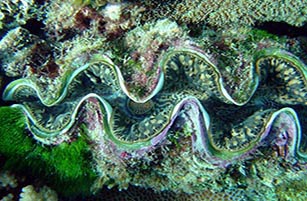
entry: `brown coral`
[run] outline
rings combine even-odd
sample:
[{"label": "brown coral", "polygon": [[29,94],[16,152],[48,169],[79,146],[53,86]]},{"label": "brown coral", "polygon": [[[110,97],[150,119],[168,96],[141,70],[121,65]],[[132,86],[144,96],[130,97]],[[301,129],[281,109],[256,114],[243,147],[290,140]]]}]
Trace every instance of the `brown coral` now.
[{"label": "brown coral", "polygon": [[127,3],[109,3],[103,6],[91,5],[91,3],[86,3],[82,4],[68,1],[60,1],[56,0],[51,2],[47,10],[46,15],[47,17],[44,22],[46,25],[46,29],[50,36],[58,41],[78,34],[85,30],[90,30],[94,34],[100,34],[107,37],[110,40],[118,38],[131,29],[138,25],[139,21],[139,17],[144,10],[144,8],[135,4]]}]

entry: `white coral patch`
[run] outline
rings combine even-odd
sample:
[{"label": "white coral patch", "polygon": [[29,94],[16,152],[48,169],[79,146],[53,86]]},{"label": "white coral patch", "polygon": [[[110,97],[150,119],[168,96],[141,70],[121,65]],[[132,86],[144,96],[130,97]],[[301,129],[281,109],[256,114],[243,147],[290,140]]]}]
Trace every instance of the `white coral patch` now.
[{"label": "white coral patch", "polygon": [[108,4],[105,8],[103,14],[104,12],[104,17],[108,18],[113,21],[116,21],[120,19],[121,13],[121,5],[119,4]]}]

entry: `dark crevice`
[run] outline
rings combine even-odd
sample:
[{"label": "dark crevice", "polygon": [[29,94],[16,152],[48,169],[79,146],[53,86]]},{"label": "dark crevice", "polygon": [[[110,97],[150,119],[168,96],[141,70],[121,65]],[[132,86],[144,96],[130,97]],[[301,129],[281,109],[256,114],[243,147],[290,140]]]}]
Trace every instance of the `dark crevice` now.
[{"label": "dark crevice", "polygon": [[39,21],[36,19],[29,19],[26,23],[26,24],[21,27],[24,28],[28,30],[31,34],[39,36],[41,38],[46,38],[44,29],[45,27],[44,23],[40,21]]},{"label": "dark crevice", "polygon": [[202,23],[200,24],[187,24],[187,28],[188,27],[190,31],[189,32],[189,36],[194,37],[196,38],[201,36],[203,32],[203,27],[206,26]]},{"label": "dark crevice", "polygon": [[[15,101],[5,101],[2,99],[2,95],[6,86],[11,82],[15,79],[14,78],[10,78],[10,77],[3,76],[2,78],[0,77],[1,81],[0,79],[0,107],[5,106],[9,106],[16,103]],[[0,69],[0,74],[1,76],[1,74],[2,73]],[[1,66],[1,61],[0,64]]]},{"label": "dark crevice", "polygon": [[39,5],[43,5],[48,2],[50,1],[48,0],[35,0],[35,3]]},{"label": "dark crevice", "polygon": [[256,25],[255,28],[256,28],[267,31],[267,32],[280,36],[297,37],[302,36],[307,37],[307,24],[301,27],[295,27],[283,22],[264,22],[266,23],[261,23]]}]

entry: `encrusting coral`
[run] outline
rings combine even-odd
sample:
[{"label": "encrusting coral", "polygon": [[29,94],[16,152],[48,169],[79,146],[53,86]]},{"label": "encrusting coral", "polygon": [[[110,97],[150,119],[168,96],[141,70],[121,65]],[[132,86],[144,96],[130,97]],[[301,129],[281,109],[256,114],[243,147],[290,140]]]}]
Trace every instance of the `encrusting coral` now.
[{"label": "encrusting coral", "polygon": [[[305,127],[307,96],[307,66],[301,58],[303,46],[297,41],[290,46],[288,37],[280,37],[245,25],[268,21],[282,21],[295,26],[302,26],[306,21],[306,4],[302,1],[296,3],[285,1],[281,2],[255,1],[232,1],[172,1],[162,2],[144,1],[113,2],[99,1],[56,1],[48,1],[42,6],[35,4],[45,14],[41,20],[45,33],[36,35],[31,28],[18,25],[8,27],[0,42],[0,68],[3,93],[2,98],[10,107],[0,107],[0,153],[5,161],[3,169],[30,170],[39,174],[46,184],[65,196],[77,196],[82,193],[98,193],[103,187],[129,190],[117,196],[110,193],[111,199],[128,199],[130,189],[150,194],[151,190],[155,191],[154,199],[185,200],[213,199],[236,200],[273,200],[286,197],[282,192],[283,187],[305,177],[307,155],[306,132]],[[30,186],[25,188],[22,197],[28,197],[27,191],[36,196],[41,196]],[[195,30],[191,24],[206,23],[210,26]],[[302,197],[302,195],[288,193],[290,197]],[[158,19],[165,10],[166,18]],[[130,197],[137,199],[137,195],[130,193]],[[64,184],[70,188],[61,189]],[[48,180],[52,177],[60,179]],[[174,10],[169,9],[174,4]]]},{"label": "encrusting coral", "polygon": [[46,200],[51,201],[57,201],[58,199],[56,192],[49,188],[50,187],[45,186],[40,189],[39,192],[35,191],[34,187],[31,185],[29,185],[23,188],[22,187],[22,191],[20,195],[20,201],[31,201],[33,200],[42,201]]},{"label": "encrusting coral", "polygon": [[[4,193],[4,189],[9,193],[5,195],[4,196],[2,192],[1,195],[1,201],[10,201],[14,200],[29,201],[36,200],[41,201],[48,200],[53,201],[57,201],[58,199],[57,193],[53,190],[46,186],[44,186],[40,188],[36,188],[32,185],[29,185],[25,186],[24,183],[24,178],[20,178],[15,176],[15,175],[8,171],[3,171],[1,172],[0,173],[0,185],[1,183],[0,190]],[[39,191],[38,192],[35,190],[39,189]]]},{"label": "encrusting coral", "polygon": [[7,187],[14,188],[17,186],[17,181],[15,177],[7,171],[4,171],[0,172],[0,180],[1,188]]}]

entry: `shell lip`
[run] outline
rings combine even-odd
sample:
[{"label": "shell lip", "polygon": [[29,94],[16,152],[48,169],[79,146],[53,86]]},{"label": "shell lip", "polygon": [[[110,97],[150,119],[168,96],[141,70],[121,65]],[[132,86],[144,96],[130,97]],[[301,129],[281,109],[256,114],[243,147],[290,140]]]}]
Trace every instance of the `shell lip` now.
[{"label": "shell lip", "polygon": [[15,104],[10,107],[17,108],[21,108],[27,118],[27,126],[36,139],[50,145],[56,143],[57,145],[58,136],[60,136],[66,133],[71,129],[77,118],[78,113],[82,104],[87,100],[91,98],[95,98],[99,100],[106,112],[106,117],[105,117],[109,125],[110,123],[111,125],[112,113],[112,108],[107,101],[102,98],[98,95],[94,93],[89,93],[81,99],[78,103],[74,108],[71,115],[70,116],[71,120],[69,122],[65,127],[60,130],[56,130],[52,131],[43,130],[37,126],[35,124],[35,119],[24,105],[20,104]]}]

